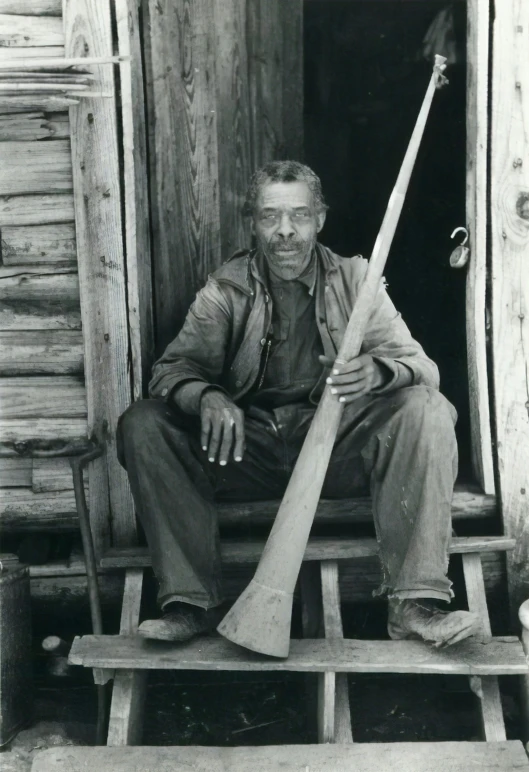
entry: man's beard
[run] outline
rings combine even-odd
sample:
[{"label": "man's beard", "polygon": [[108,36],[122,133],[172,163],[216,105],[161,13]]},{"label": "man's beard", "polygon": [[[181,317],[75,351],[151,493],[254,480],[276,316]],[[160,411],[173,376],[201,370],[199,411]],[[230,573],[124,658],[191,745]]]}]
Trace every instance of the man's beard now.
[{"label": "man's beard", "polygon": [[312,253],[316,242],[316,238],[308,242],[297,239],[286,240],[267,242],[261,241],[259,245],[272,268],[297,274],[296,268],[300,268],[299,274],[304,270],[307,257]]}]

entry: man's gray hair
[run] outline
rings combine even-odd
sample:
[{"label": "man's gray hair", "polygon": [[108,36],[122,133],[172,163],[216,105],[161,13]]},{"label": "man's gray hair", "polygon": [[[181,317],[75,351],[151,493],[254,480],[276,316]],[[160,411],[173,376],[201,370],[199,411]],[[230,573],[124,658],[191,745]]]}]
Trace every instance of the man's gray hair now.
[{"label": "man's gray hair", "polygon": [[306,182],[311,190],[314,200],[314,204],[317,212],[326,211],[328,207],[323,196],[321,180],[311,168],[296,161],[283,160],[270,162],[257,170],[251,178],[247,191],[243,211],[244,216],[250,216],[254,213],[260,188],[265,184],[277,182]]}]

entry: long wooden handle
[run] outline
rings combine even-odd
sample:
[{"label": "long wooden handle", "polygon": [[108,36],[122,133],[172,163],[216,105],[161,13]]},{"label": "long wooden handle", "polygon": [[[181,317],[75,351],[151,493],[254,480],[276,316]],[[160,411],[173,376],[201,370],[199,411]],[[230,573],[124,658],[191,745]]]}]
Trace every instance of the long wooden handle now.
[{"label": "long wooden handle", "polygon": [[[272,613],[275,597],[282,606],[287,606],[286,598],[292,597],[344,407],[326,386],[295,466],[252,583],[234,605],[219,627],[221,634],[240,645],[275,656],[284,656],[288,653],[290,617],[288,621],[288,639],[279,641],[278,627],[282,627],[280,635],[284,636],[285,624],[281,625],[280,616],[283,612]],[[436,88],[442,76],[440,67],[446,60],[437,56],[434,70],[394,189],[361,287],[335,362],[342,363],[353,358],[359,354],[367,325],[399,218],[431,104]],[[262,617],[268,613],[267,606],[270,611],[269,625]]]}]

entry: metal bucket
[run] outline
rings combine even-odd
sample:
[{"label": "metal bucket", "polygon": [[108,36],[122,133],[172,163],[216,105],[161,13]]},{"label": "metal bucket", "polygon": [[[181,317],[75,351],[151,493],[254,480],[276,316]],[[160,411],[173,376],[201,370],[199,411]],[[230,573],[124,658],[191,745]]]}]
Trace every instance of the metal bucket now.
[{"label": "metal bucket", "polygon": [[0,747],[10,741],[23,726],[29,723],[32,717],[32,681],[30,597],[29,569],[25,566],[21,566],[16,560],[0,560]]}]

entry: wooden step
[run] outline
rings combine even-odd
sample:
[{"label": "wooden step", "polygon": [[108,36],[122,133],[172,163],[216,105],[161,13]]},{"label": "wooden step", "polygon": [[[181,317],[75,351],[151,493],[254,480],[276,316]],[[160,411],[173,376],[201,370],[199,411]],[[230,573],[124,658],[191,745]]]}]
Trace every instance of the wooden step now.
[{"label": "wooden step", "polygon": [[37,753],[33,761],[32,772],[86,772],[93,770],[106,770],[110,772],[153,772],[153,770],[177,772],[269,772],[280,769],[284,772],[393,772],[397,770],[419,772],[467,772],[474,769],[483,772],[511,772],[529,769],[529,762],[520,741],[490,743],[478,742],[431,742],[336,745],[291,745],[229,748],[185,746],[161,747],[150,746],[124,747],[79,747],[73,746],[53,748]]},{"label": "wooden step", "polygon": [[493,638],[487,643],[468,640],[452,647],[436,649],[420,641],[404,641],[340,639],[292,639],[288,659],[277,659],[251,652],[218,637],[196,639],[186,644],[176,644],[147,640],[139,636],[87,636],[75,637],[70,653],[69,660],[71,664],[112,669],[164,669],[187,670],[270,671],[376,673],[416,673],[474,675],[517,675],[529,672],[521,642],[515,637]]},{"label": "wooden step", "polygon": [[[378,552],[377,540],[370,538],[335,538],[313,538],[309,541],[304,557],[305,561],[337,560],[362,558],[375,556]],[[515,540],[504,536],[491,536],[487,537],[456,537],[452,539],[449,550],[453,554],[499,552],[512,550],[515,546]],[[221,547],[223,562],[228,564],[255,563],[259,561],[265,544],[264,540],[245,541],[240,540],[222,540]],[[100,560],[100,568],[142,568],[151,566],[151,559],[147,548],[131,547],[133,548],[110,549]]]}]

